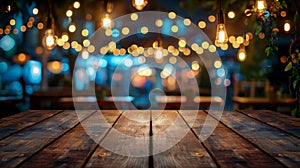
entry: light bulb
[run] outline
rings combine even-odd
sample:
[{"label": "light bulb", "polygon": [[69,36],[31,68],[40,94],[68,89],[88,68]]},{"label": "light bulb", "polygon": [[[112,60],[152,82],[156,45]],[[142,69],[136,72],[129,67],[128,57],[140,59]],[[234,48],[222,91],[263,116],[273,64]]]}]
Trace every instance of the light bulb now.
[{"label": "light bulb", "polygon": [[146,0],[132,0],[132,3],[133,7],[134,7],[138,10],[142,10],[148,3],[148,1]]},{"label": "light bulb", "polygon": [[155,58],[158,59],[162,59],[163,57],[163,52],[161,47],[158,47],[155,51]]},{"label": "light bulb", "polygon": [[221,23],[217,25],[217,31],[216,36],[215,45],[219,47],[225,44],[227,44],[228,40],[228,38],[226,30],[225,25],[224,23]]},{"label": "light bulb", "polygon": [[242,45],[241,45],[237,55],[238,59],[240,62],[244,62],[246,60],[247,56],[247,54],[244,46]]},{"label": "light bulb", "polygon": [[109,14],[106,13],[103,18],[102,21],[102,26],[105,28],[111,28],[112,26],[112,20]]},{"label": "light bulb", "polygon": [[284,23],[284,30],[285,32],[289,32],[291,30],[291,26],[289,22],[285,22],[287,23]]},{"label": "light bulb", "polygon": [[257,9],[259,13],[263,13],[265,9],[266,11],[267,7],[267,3],[266,0],[257,0],[256,3],[256,9]]},{"label": "light bulb", "polygon": [[43,45],[46,49],[51,50],[56,46],[57,42],[57,36],[55,36],[53,29],[47,29],[45,32],[44,36],[42,40]]}]

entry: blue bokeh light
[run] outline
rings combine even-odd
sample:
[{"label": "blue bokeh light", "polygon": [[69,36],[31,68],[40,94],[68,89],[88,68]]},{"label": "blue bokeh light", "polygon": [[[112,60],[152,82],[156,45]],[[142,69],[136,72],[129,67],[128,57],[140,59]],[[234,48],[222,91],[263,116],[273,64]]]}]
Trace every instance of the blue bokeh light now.
[{"label": "blue bokeh light", "polygon": [[15,40],[8,35],[5,35],[0,41],[0,47],[5,51],[10,51],[15,45]]},{"label": "blue bokeh light", "polygon": [[62,72],[66,72],[69,71],[70,67],[68,63],[62,63]]},{"label": "blue bokeh light", "polygon": [[113,29],[112,32],[112,37],[116,38],[120,36],[120,31],[117,29]]},{"label": "blue bokeh light", "polygon": [[108,63],[107,62],[105,59],[99,59],[99,66],[102,68],[106,68]]},{"label": "blue bokeh light", "polygon": [[8,82],[17,81],[21,78],[22,74],[22,67],[20,65],[16,64],[13,65],[9,67],[8,67],[7,71],[3,73],[2,78],[3,82]]},{"label": "blue bokeh light", "polygon": [[42,64],[40,62],[32,60],[31,60],[27,62],[24,67],[24,80],[26,83],[35,84],[39,84],[41,82],[42,76]]},{"label": "blue bokeh light", "polygon": [[217,73],[218,76],[222,78],[223,77],[225,76],[225,72],[224,68],[219,68],[221,69],[218,69],[216,73]]},{"label": "blue bokeh light", "polygon": [[15,82],[10,83],[9,87],[12,94],[18,95],[22,95],[23,91],[22,86],[18,81],[13,81]]},{"label": "blue bokeh light", "polygon": [[4,73],[6,70],[7,72],[8,66],[6,62],[0,62],[0,73]]}]

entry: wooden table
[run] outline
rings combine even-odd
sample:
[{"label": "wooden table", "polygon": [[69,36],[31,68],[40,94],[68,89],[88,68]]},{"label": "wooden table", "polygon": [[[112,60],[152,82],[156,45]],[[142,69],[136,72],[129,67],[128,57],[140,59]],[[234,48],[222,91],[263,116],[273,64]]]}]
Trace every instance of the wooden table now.
[{"label": "wooden table", "polygon": [[296,99],[292,98],[275,98],[269,97],[271,98],[265,97],[241,97],[236,96],[232,97],[232,102],[235,103],[235,109],[239,109],[242,107],[248,107],[253,108],[253,106],[257,106],[261,107],[262,106],[270,108],[274,108],[275,111],[276,109],[276,107],[279,106],[283,105],[286,106],[292,106],[296,101]]},{"label": "wooden table", "polygon": [[[134,157],[119,155],[104,148],[93,141],[85,132],[77,117],[75,111],[51,110],[33,110],[8,117],[0,119],[0,167],[115,167],[300,167],[300,119],[270,111],[255,110],[233,111],[225,111],[219,123],[213,133],[203,142],[198,139],[200,135],[198,129],[206,124],[204,121],[207,116],[211,122],[217,121],[214,116],[206,111],[196,111],[196,120],[193,125],[193,111],[164,110],[160,113],[156,111],[123,111],[113,110],[101,111],[109,125],[100,122],[90,125],[92,130],[98,124],[106,134],[98,137],[98,142],[112,141],[121,142],[114,144],[122,149],[135,150],[148,149],[150,152],[161,145],[168,145],[172,138],[181,128],[186,127],[188,131],[181,141],[166,151],[155,155],[143,157]],[[123,138],[109,139],[114,129],[128,135],[133,135],[145,138],[145,145],[138,145],[130,146],[122,142]],[[95,117],[100,111],[85,111],[81,123],[94,123]],[[167,135],[168,139],[159,139],[151,138],[146,141],[150,134],[154,136],[166,134],[164,130],[171,126],[173,133]],[[153,118],[152,122],[139,122],[126,118],[130,114],[138,118],[147,119]],[[176,118],[180,124],[176,126],[172,125]]]}]

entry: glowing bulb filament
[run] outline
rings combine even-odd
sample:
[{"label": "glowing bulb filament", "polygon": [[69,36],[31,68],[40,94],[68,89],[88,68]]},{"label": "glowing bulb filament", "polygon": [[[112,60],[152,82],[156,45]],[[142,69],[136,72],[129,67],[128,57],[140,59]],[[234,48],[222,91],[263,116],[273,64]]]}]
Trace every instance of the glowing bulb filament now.
[{"label": "glowing bulb filament", "polygon": [[132,4],[137,10],[141,10],[147,5],[148,1],[146,0],[132,0]]},{"label": "glowing bulb filament", "polygon": [[54,31],[51,29],[47,29],[44,36],[42,41],[45,48],[49,49],[49,50],[53,49],[56,45],[57,41],[57,37],[54,35]]},{"label": "glowing bulb filament", "polygon": [[291,27],[289,23],[285,23],[284,26],[284,31],[289,32],[291,28]]},{"label": "glowing bulb filament", "polygon": [[218,24],[217,29],[216,39],[215,42],[216,46],[221,46],[227,43],[228,41],[227,33],[225,27],[225,25],[223,24]]},{"label": "glowing bulb filament", "polygon": [[54,45],[55,41],[55,38],[51,35],[49,36],[47,36],[46,39],[46,44],[47,46],[51,46]]},{"label": "glowing bulb filament", "polygon": [[241,45],[240,49],[239,49],[237,57],[238,57],[238,59],[240,62],[244,62],[246,60],[247,56],[247,54],[244,46],[242,45]]},{"label": "glowing bulb filament", "polygon": [[218,38],[219,42],[225,42],[225,34],[224,30],[222,30],[218,32],[219,36],[219,40]]},{"label": "glowing bulb filament", "polygon": [[267,9],[267,4],[265,0],[257,0],[256,5],[258,7],[256,7],[259,12],[262,12]]},{"label": "glowing bulb filament", "polygon": [[157,49],[155,53],[155,58],[160,59],[162,59],[163,55],[162,49]]},{"label": "glowing bulb filament", "polygon": [[105,15],[102,22],[102,26],[105,28],[111,28],[112,26],[112,21],[109,15],[110,14],[105,14]]},{"label": "glowing bulb filament", "polygon": [[135,0],[135,4],[138,5],[142,5],[144,2],[144,0]]}]

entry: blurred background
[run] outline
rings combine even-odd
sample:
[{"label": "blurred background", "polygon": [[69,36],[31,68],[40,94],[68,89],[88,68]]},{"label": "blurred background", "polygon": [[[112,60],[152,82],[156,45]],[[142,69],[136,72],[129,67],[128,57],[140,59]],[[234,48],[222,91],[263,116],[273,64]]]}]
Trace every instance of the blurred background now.
[{"label": "blurred background", "polygon": [[[2,0],[1,4],[0,21],[0,107],[1,115],[5,116],[31,109],[58,109],[65,108],[59,103],[60,97],[72,97],[72,79],[76,83],[73,87],[78,91],[85,91],[95,86],[97,99],[102,100],[111,95],[111,84],[115,82],[120,83],[131,83],[130,95],[135,98],[133,102],[138,108],[148,108],[150,103],[147,96],[152,88],[158,88],[164,91],[166,95],[182,95],[176,81],[182,81],[188,85],[189,80],[196,78],[200,96],[210,96],[212,81],[214,85],[227,88],[227,98],[225,102],[225,109],[230,110],[234,108],[234,104],[231,100],[234,95],[250,96],[250,87],[245,87],[235,94],[235,83],[242,81],[252,81],[265,83],[260,87],[269,86],[255,91],[258,97],[272,96],[283,97],[292,97],[289,87],[289,77],[292,72],[283,70],[291,60],[289,53],[291,41],[295,37],[293,21],[297,9],[294,1],[285,1],[278,5],[275,1],[268,1],[268,9],[263,9],[264,14],[260,14],[255,7],[256,1],[222,0],[224,2],[207,0],[167,0],[161,1],[157,0],[139,1],[134,2],[130,0],[63,0],[41,1],[35,0]],[[126,14],[131,14],[131,20],[137,20],[139,10],[148,11],[162,11],[168,13],[168,17],[163,18],[154,23],[164,35],[153,33],[148,33],[148,29],[142,25],[140,30],[131,30],[126,27],[117,29],[110,25],[113,19]],[[211,41],[205,41],[200,37],[195,37],[193,45],[188,46],[185,38],[177,39],[170,36],[174,34],[185,35],[186,31],[191,24],[194,24],[206,34]],[[105,35],[113,39],[106,45],[100,48],[95,48],[89,39],[95,31],[100,28],[105,29]],[[220,15],[220,9],[222,9],[226,27],[228,42],[222,46],[215,43],[217,25],[221,22]],[[218,54],[222,60],[213,62],[214,70],[208,71],[199,57],[205,51],[212,54]],[[154,60],[159,64],[163,64],[164,69],[156,69],[147,66],[147,60]],[[121,34],[125,35],[135,31],[136,35],[120,40],[116,40]],[[75,62],[82,64],[83,68],[74,70]],[[287,22],[291,24],[289,29],[284,29]],[[114,84],[113,90],[123,89]],[[174,21],[177,15],[183,18]],[[274,20],[274,13],[278,14]],[[288,114],[290,109],[285,110]],[[117,66],[120,66],[115,72]]]}]

